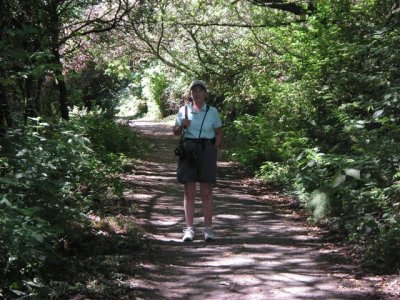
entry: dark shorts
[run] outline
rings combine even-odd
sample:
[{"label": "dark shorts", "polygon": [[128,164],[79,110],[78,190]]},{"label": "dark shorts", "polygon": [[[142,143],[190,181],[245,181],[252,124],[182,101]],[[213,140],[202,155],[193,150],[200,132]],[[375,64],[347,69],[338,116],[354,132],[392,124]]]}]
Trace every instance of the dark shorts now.
[{"label": "dark shorts", "polygon": [[178,182],[183,183],[193,182],[216,183],[217,157],[217,150],[212,140],[185,140],[184,145],[186,156],[184,159],[178,158],[177,177]]}]

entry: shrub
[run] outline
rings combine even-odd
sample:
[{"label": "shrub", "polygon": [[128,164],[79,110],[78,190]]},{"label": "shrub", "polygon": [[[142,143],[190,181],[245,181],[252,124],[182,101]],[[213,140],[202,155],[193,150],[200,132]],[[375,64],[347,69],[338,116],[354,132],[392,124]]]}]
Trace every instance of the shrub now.
[{"label": "shrub", "polygon": [[64,253],[66,245],[78,243],[84,239],[90,228],[90,223],[86,215],[90,211],[95,209],[111,197],[120,197],[122,193],[122,184],[120,178],[122,151],[132,156],[140,154],[138,138],[128,129],[117,125],[109,119],[105,119],[99,114],[93,114],[77,116],[68,123],[48,124],[39,119],[32,119],[28,125],[23,128],[8,131],[7,135],[1,138],[1,144],[0,169],[0,277],[2,283],[0,289],[22,296],[42,291],[50,293],[43,283],[51,271],[56,265],[59,272],[66,264]]},{"label": "shrub", "polygon": [[108,158],[104,157],[111,153],[116,154],[122,154],[128,157],[137,157],[141,155],[145,149],[145,147],[138,147],[139,136],[127,125],[118,124],[113,118],[110,118],[99,109],[88,112],[84,110],[78,111],[76,109],[73,113],[74,117],[74,123],[73,125],[75,129],[90,140],[91,144],[95,146],[97,154],[101,155],[103,160]]}]

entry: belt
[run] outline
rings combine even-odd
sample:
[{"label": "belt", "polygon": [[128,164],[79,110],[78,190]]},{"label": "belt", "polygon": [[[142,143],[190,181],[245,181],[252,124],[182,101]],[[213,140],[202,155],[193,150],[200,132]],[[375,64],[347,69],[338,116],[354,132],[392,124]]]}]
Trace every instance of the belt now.
[{"label": "belt", "polygon": [[189,141],[197,143],[211,143],[215,144],[215,138],[210,139],[204,138],[197,139],[191,138],[186,138],[183,140],[188,141]]}]

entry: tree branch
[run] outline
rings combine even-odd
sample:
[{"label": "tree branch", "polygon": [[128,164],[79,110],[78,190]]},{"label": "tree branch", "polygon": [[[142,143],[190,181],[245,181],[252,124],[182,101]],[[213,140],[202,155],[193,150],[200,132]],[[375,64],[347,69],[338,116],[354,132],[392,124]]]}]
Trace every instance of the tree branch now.
[{"label": "tree branch", "polygon": [[[97,18],[93,19],[88,19],[79,23],[72,24],[69,27],[79,26],[75,28],[66,36],[60,40],[60,45],[64,44],[68,40],[77,35],[81,36],[85,36],[94,33],[101,33],[110,31],[116,28],[117,26],[123,19],[136,5],[137,1],[130,5],[128,0],[119,0],[118,5],[113,16],[110,20],[105,20],[105,17],[110,14],[111,14],[113,9],[107,11],[101,16]],[[88,29],[83,32],[79,32],[84,28],[88,28]],[[100,25],[99,28],[94,28],[93,25]],[[92,27],[90,29],[88,27]]]},{"label": "tree branch", "polygon": [[[289,2],[285,0],[248,0],[255,5],[267,7],[280,10],[285,11],[292,13],[296,15],[304,15],[308,14],[313,11],[314,11],[313,0],[290,2]],[[304,9],[303,6],[299,5],[299,3],[306,3],[307,5],[307,9]]]},{"label": "tree branch", "polygon": [[304,21],[296,20],[295,21],[280,23],[262,24],[256,25],[252,24],[240,23],[229,23],[209,22],[205,23],[191,22],[186,23],[176,22],[174,24],[183,26],[187,26],[208,27],[228,27],[249,28],[258,28],[273,27],[288,26],[294,23],[302,22]]},{"label": "tree branch", "polygon": [[[222,76],[223,75],[219,73],[209,67],[208,64],[204,58],[203,58],[201,53],[203,53],[206,57],[207,55],[207,51],[206,51],[200,47],[200,43],[198,41],[196,37],[196,34],[189,30],[188,32],[192,39],[195,45],[197,56],[197,57],[199,61],[204,67],[207,71],[213,74],[220,76]],[[209,60],[211,63],[212,59],[213,58],[209,57],[210,60]]]},{"label": "tree branch", "polygon": [[160,39],[158,39],[157,46],[157,48],[155,48],[150,40],[146,36],[144,32],[143,34],[138,30],[137,25],[133,20],[129,20],[129,27],[134,33],[137,38],[144,43],[145,47],[149,48],[149,52],[145,52],[154,56],[159,59],[164,63],[169,66],[178,70],[184,73],[188,73],[192,72],[196,73],[188,66],[184,65],[181,63],[178,64],[171,61],[170,61],[161,54],[160,49],[161,48],[165,51],[172,57],[173,57],[167,49],[160,44],[158,45],[160,41]]}]

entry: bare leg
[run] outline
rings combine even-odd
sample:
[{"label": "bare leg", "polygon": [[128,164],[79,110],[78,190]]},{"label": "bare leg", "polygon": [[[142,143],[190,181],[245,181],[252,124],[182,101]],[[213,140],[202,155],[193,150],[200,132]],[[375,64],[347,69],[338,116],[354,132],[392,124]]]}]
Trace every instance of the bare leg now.
[{"label": "bare leg", "polygon": [[197,182],[189,182],[184,185],[185,194],[184,195],[184,209],[187,227],[193,227],[193,223],[195,207],[196,184],[196,183]]},{"label": "bare leg", "polygon": [[202,203],[202,208],[203,210],[205,227],[211,227],[212,223],[213,211],[213,205],[212,184],[210,183],[200,183],[200,191]]}]

